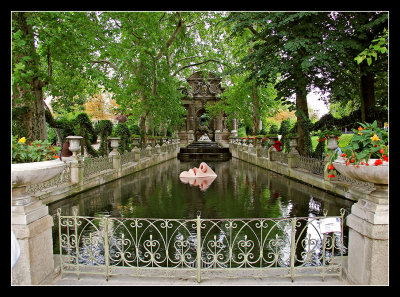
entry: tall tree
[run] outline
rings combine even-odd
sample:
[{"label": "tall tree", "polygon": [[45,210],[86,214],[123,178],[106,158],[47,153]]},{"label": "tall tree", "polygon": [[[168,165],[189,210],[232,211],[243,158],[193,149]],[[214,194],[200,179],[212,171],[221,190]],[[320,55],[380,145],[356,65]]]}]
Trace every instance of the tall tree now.
[{"label": "tall tree", "polygon": [[188,71],[197,66],[219,63],[214,57],[211,48],[204,35],[207,31],[207,28],[216,16],[205,13],[155,12],[115,13],[98,13],[98,20],[106,29],[104,37],[104,45],[99,52],[99,57],[92,62],[100,64],[113,70],[110,79],[104,85],[112,90],[121,111],[139,119],[139,124],[143,136],[146,130],[146,120],[151,119],[153,126],[159,126],[160,123],[172,126],[178,126],[185,112],[181,102],[182,95],[179,90],[183,76]]},{"label": "tall tree", "polygon": [[12,99],[13,115],[19,113],[15,112],[22,109],[26,112],[23,117],[24,121],[16,124],[29,140],[46,139],[45,108],[43,101],[45,94],[55,96],[59,104],[66,106],[70,105],[76,100],[82,104],[81,98],[94,93],[98,86],[98,78],[101,74],[88,63],[97,42],[95,35],[96,30],[92,14],[80,12],[12,12]]},{"label": "tall tree", "polygon": [[[332,83],[331,98],[333,102],[356,100],[360,102],[361,110],[361,117],[362,121],[366,121],[367,117],[373,121],[373,114],[366,115],[379,102],[380,105],[387,105],[387,76],[388,70],[387,51],[388,25],[388,14],[384,12],[341,12],[337,13],[333,13],[330,19],[332,24],[329,38],[335,45],[337,58],[341,63],[341,68],[336,68],[334,72],[334,82]],[[377,49],[383,49],[383,55],[377,55]],[[381,42],[377,44],[373,44],[375,40]]]},{"label": "tall tree", "polygon": [[309,154],[311,150],[311,144],[309,132],[309,119],[306,95],[314,86],[324,90],[329,77],[324,75],[332,57],[326,54],[326,49],[323,45],[324,41],[324,34],[328,29],[326,22],[327,13],[305,12],[290,13],[286,12],[262,12],[252,13],[244,12],[242,13],[232,13],[228,19],[228,23],[234,23],[234,34],[242,34],[246,31],[252,32],[251,42],[253,43],[252,50],[241,62],[246,66],[246,71],[251,71],[251,78],[262,84],[273,82],[278,93],[277,98],[288,104],[288,99],[295,97],[296,104],[297,128],[299,136],[299,144],[298,149],[300,154],[305,155]]}]

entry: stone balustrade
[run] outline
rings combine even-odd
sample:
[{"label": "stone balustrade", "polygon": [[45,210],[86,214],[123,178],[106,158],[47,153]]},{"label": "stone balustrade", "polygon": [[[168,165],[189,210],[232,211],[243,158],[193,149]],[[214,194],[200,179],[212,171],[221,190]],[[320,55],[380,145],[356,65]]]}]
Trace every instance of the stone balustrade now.
[{"label": "stone balustrade", "polygon": [[268,148],[262,146],[260,142],[246,144],[246,142],[237,137],[232,137],[229,147],[232,157],[245,161],[264,168],[309,184],[312,186],[325,190],[354,201],[364,198],[373,190],[373,185],[355,180],[345,179],[332,179],[327,177],[327,172],[326,167],[328,159],[319,159],[304,157],[299,155],[294,145],[289,153],[277,152],[273,145]]}]

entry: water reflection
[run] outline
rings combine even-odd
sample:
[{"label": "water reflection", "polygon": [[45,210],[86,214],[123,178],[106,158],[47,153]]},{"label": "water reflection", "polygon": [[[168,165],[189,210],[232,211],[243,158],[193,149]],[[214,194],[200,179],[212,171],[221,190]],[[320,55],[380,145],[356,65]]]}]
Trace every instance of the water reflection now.
[{"label": "water reflection", "polygon": [[179,177],[180,181],[185,184],[189,184],[188,183],[192,186],[197,186],[203,191],[207,190],[212,183],[216,178],[215,176],[210,176],[208,177]]},{"label": "water reflection", "polygon": [[[152,222],[146,230],[141,233],[129,234],[122,226],[129,223],[129,218],[196,219],[196,211],[201,211],[201,218],[215,220],[204,222],[204,259],[203,263],[207,266],[219,265],[223,266],[248,264],[262,262],[266,265],[287,265],[290,246],[289,240],[292,228],[289,220],[274,221],[256,220],[250,223],[242,221],[231,221],[230,225],[224,220],[219,219],[310,217],[298,222],[297,243],[300,247],[303,242],[309,242],[312,246],[316,239],[321,240],[311,224],[313,217],[322,215],[324,209],[328,210],[328,215],[339,216],[341,207],[349,211],[353,202],[287,178],[245,162],[235,159],[225,162],[207,163],[219,176],[210,183],[205,191],[188,183],[182,183],[179,177],[180,172],[193,168],[198,162],[181,162],[177,160],[171,160],[58,202],[49,205],[49,212],[54,215],[59,207],[63,215],[71,215],[75,210],[79,216],[89,216],[101,218],[106,213],[116,218],[120,218],[113,231],[116,236],[111,246],[111,252],[120,255],[121,250],[128,250],[119,240],[120,236],[135,238],[140,234],[142,241],[134,241],[137,246],[149,241],[160,243],[160,252],[171,250],[177,259],[183,255],[176,252],[176,245],[186,248],[184,256],[192,255],[186,260],[191,263],[195,254],[194,246],[196,239],[192,225],[176,231],[168,246],[162,246],[164,233],[158,230],[157,224],[165,224],[166,221]],[[92,238],[83,240],[82,251],[88,255],[99,240],[90,242],[96,239],[95,233],[88,233]],[[300,248],[296,250],[296,262],[320,261],[319,256],[313,259],[304,259],[304,249]],[[59,253],[58,222],[53,227],[54,253]],[[138,254],[132,256],[135,261],[147,261],[145,250],[138,248]],[[262,259],[257,258],[251,259],[250,255],[259,255],[260,250],[264,250]],[[228,258],[229,252],[228,246],[233,252],[233,258]],[[115,255],[111,255],[115,261],[119,261]],[[131,247],[135,246],[132,240]]]},{"label": "water reflection", "polygon": [[[181,162],[177,160],[171,160],[93,189],[49,205],[50,213],[55,215],[57,208],[61,208],[63,214],[71,214],[73,209],[77,209],[79,215],[93,216],[98,213],[108,213],[112,216],[117,217],[192,219],[196,217],[196,211],[201,211],[202,218],[253,218],[304,217],[322,215],[324,209],[328,210],[328,215],[339,215],[340,208],[350,209],[353,202],[330,194],[323,191],[236,159],[225,162],[209,162],[210,167],[214,170],[218,177],[203,184],[203,188],[195,186],[194,182],[183,183],[179,178],[179,173],[199,164],[192,162]],[[196,180],[196,185],[202,184]]]}]

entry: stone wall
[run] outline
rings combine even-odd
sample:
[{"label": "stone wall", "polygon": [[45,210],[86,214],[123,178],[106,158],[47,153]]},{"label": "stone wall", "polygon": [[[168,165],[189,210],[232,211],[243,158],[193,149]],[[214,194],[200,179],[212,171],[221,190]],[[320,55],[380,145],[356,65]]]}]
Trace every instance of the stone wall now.
[{"label": "stone wall", "polygon": [[[324,172],[314,173],[302,168],[296,167],[296,160],[300,157],[296,154],[287,154],[266,149],[258,145],[235,143],[232,141],[229,145],[229,147],[233,157],[250,163],[286,176],[337,195],[341,196],[347,199],[355,201],[366,197],[371,191],[371,190],[358,185],[336,180],[329,179]],[[315,160],[315,162],[324,162],[323,167],[327,164],[323,161]]]},{"label": "stone wall", "polygon": [[89,160],[80,158],[76,160],[71,160],[67,161],[71,169],[71,181],[67,183],[35,193],[34,196],[43,201],[43,203],[47,204],[95,187],[133,173],[169,160],[176,157],[179,150],[179,143],[177,142],[153,147],[147,146],[145,154],[141,154],[139,149],[135,149],[131,152],[124,153],[130,156],[122,164],[121,159],[125,158],[123,153],[123,155],[116,154],[111,156],[113,160],[113,168],[100,171],[89,176],[85,176],[83,163]]}]

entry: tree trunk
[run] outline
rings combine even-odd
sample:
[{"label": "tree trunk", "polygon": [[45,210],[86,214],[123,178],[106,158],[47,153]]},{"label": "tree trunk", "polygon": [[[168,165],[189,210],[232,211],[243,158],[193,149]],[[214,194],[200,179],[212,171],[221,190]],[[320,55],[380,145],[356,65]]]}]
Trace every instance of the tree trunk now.
[{"label": "tree trunk", "polygon": [[257,87],[255,83],[253,83],[252,86],[252,93],[253,101],[252,99],[253,107],[253,115],[252,119],[253,127],[253,135],[257,135],[257,131],[259,130],[259,103],[258,96]]},{"label": "tree trunk", "polygon": [[297,149],[300,155],[305,156],[309,154],[308,142],[310,137],[309,130],[306,126],[306,122],[307,124],[309,120],[308,109],[306,94],[306,88],[304,87],[298,89],[296,93],[296,105],[297,113],[296,111],[297,119],[297,132],[299,137],[298,140],[298,144]]},{"label": "tree trunk", "polygon": [[[39,80],[37,76],[35,76],[29,81],[27,81],[30,87],[21,87],[17,85],[14,86],[12,98],[13,106],[25,106],[29,107],[29,111],[27,112],[23,122],[17,124],[22,125],[27,135],[20,135],[20,137],[25,136],[29,141],[38,140],[47,140],[47,131],[43,98],[43,91],[42,89],[45,84],[44,82]],[[15,63],[19,63],[21,58],[25,55],[29,55],[32,59],[32,61],[26,63],[27,67],[33,70],[34,74],[39,72],[34,43],[34,37],[32,31],[32,25],[27,23],[27,13],[23,12],[19,12],[14,15],[13,20],[16,30],[20,29],[26,42],[26,51],[14,53]]]},{"label": "tree trunk", "polygon": [[374,87],[374,72],[370,71],[366,61],[363,61],[360,65],[360,69],[361,75],[360,79],[361,101],[361,118],[362,122],[366,122],[366,115],[369,108],[375,106],[376,102],[375,100]]}]

